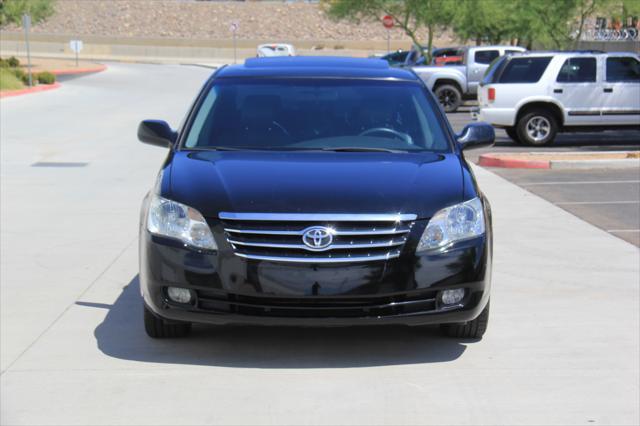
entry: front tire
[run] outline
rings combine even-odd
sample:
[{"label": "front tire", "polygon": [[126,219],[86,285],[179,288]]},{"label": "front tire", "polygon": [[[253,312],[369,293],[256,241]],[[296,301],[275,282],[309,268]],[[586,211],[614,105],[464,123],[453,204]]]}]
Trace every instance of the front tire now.
[{"label": "front tire", "polygon": [[490,308],[490,302],[487,302],[486,306],[478,317],[474,320],[464,323],[442,324],[441,328],[444,334],[449,337],[462,338],[470,338],[481,339],[486,331],[488,324]]},{"label": "front tire", "polygon": [[509,138],[520,145],[521,142],[517,133],[517,131],[515,127],[508,127],[504,129]]},{"label": "front tire", "polygon": [[190,332],[191,328],[191,323],[168,323],[158,317],[146,306],[144,306],[144,320],[145,330],[148,336],[154,338],[175,338],[187,336]]},{"label": "front tire", "polygon": [[435,88],[434,93],[438,101],[442,106],[446,113],[451,113],[456,111],[462,103],[462,94],[459,89],[455,86],[450,84],[443,84]]},{"label": "front tire", "polygon": [[523,115],[518,121],[516,128],[517,135],[521,142],[527,145],[534,146],[544,146],[552,144],[555,138],[559,128],[556,118],[552,113],[544,109],[535,109]]}]

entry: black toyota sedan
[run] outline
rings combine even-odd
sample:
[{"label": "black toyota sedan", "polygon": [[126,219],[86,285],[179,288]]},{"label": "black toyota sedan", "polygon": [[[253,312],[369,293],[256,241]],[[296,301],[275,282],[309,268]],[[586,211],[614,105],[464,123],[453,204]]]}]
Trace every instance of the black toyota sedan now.
[{"label": "black toyota sedan", "polygon": [[471,124],[455,136],[441,108],[419,78],[409,70],[390,68],[387,62],[348,58],[287,57],[250,59],[243,64],[219,68],[205,84],[177,132],[162,121],[146,120],[139,125],[138,138],[143,142],[168,148],[168,153],[152,189],[144,199],[140,219],[140,281],[144,304],[144,323],[148,335],[155,338],[185,336],[193,323],[307,326],[338,326],[388,324],[418,325],[439,324],[448,336],[480,338],[486,330],[489,312],[492,248],[491,211],[463,155],[464,150],[493,144],[493,127],[482,123]]}]

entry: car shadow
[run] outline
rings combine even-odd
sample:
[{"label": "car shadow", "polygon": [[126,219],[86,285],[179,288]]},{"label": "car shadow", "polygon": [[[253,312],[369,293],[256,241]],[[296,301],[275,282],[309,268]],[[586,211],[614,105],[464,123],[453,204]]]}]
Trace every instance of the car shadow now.
[{"label": "car shadow", "polygon": [[102,323],[97,326],[94,332],[98,347],[106,355],[121,359],[146,362],[252,368],[339,368],[446,362],[456,360],[474,340],[458,340],[441,337],[437,328],[393,326],[379,326],[332,328],[238,326],[211,326],[195,325],[189,337],[178,339],[150,339],[145,333],[142,320],[142,303],[137,275],[124,289],[113,305],[78,301],[79,305],[109,310]]}]

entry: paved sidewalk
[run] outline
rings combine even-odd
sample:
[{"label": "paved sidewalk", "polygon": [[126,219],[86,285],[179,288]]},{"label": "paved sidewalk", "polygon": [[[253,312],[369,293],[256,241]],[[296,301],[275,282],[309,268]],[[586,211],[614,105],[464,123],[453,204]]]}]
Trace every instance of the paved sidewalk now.
[{"label": "paved sidewalk", "polygon": [[[492,314],[488,333],[482,342],[446,340],[434,330],[399,328],[298,329],[243,327],[214,328],[196,327],[192,337],[182,340],[155,341],[147,338],[142,328],[137,273],[136,222],[140,199],[152,182],[165,152],[135,142],[135,123],[142,118],[167,118],[175,125],[210,70],[198,67],[113,65],[106,72],[67,82],[60,90],[32,97],[1,100],[1,230],[2,236],[0,424],[17,424],[499,424],[639,424],[639,254],[638,248],[590,225],[559,208],[481,168],[476,168],[477,178],[493,205],[495,242]],[[29,167],[36,161],[76,163],[76,167]],[[29,125],[35,115],[45,119],[38,127]]]}]

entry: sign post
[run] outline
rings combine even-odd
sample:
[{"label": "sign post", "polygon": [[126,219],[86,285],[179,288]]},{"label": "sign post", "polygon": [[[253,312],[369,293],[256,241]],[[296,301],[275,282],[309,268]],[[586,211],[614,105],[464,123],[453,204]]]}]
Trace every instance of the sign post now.
[{"label": "sign post", "polygon": [[80,40],[71,40],[69,44],[70,45],[70,49],[75,53],[75,59],[76,67],[78,67],[78,59],[79,53],[83,48],[83,42]]},{"label": "sign post", "polygon": [[382,23],[385,28],[386,28],[387,32],[387,53],[390,53],[390,31],[393,27],[394,26],[394,22],[393,17],[389,15],[385,15],[382,19]]},{"label": "sign post", "polygon": [[29,87],[33,87],[33,82],[31,66],[30,53],[29,33],[31,24],[31,16],[25,13],[22,17],[22,22],[25,33],[25,38],[27,55],[28,77]]},{"label": "sign post", "polygon": [[233,21],[230,25],[230,30],[232,31],[233,35],[233,42],[234,60],[234,64],[236,64],[237,58],[237,49],[236,36],[239,25],[237,21]]}]

